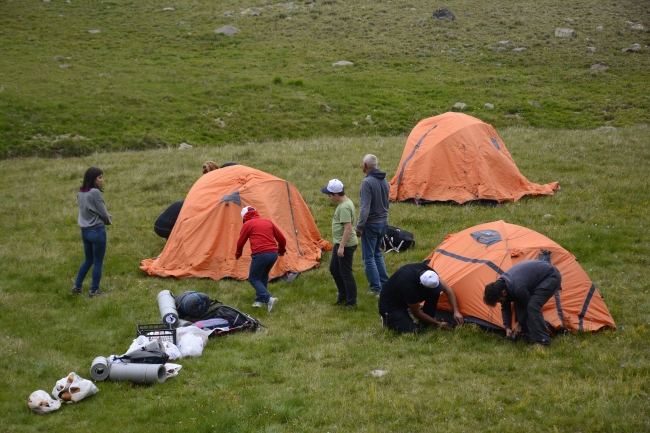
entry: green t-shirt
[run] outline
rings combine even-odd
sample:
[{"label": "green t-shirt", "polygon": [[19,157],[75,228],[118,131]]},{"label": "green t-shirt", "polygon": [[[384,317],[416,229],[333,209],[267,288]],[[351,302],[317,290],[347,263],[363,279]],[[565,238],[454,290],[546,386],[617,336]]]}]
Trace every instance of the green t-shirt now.
[{"label": "green t-shirt", "polygon": [[339,203],[335,211],[332,222],[333,244],[340,244],[344,233],[344,223],[351,223],[351,231],[349,239],[345,246],[346,247],[357,246],[358,241],[355,230],[355,225],[354,221],[355,217],[355,207],[352,201],[348,198],[345,202]]}]

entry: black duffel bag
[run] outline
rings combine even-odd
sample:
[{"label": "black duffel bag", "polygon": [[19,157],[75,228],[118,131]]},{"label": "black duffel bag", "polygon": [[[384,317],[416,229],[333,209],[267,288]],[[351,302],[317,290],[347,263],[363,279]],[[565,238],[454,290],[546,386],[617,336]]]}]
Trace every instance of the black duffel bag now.
[{"label": "black duffel bag", "polygon": [[393,251],[400,252],[409,249],[415,245],[414,237],[412,233],[393,226],[388,225],[387,231],[382,240],[382,246],[386,253]]}]

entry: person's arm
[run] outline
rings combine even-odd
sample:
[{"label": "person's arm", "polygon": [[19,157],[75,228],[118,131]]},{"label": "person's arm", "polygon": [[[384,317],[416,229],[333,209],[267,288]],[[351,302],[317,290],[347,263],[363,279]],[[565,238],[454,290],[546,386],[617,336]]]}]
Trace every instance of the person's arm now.
[{"label": "person's arm", "polygon": [[344,258],[344,248],[348,241],[350,237],[352,229],[352,225],[351,222],[345,222],[347,223],[343,223],[344,229],[343,236],[342,234],[342,239],[337,252],[338,257]]},{"label": "person's arm", "polygon": [[440,283],[443,288],[442,290],[446,295],[449,302],[453,309],[455,322],[459,325],[462,325],[464,322],[464,318],[460,312],[454,292],[452,288],[447,283],[440,279]]},{"label": "person's arm", "polygon": [[[514,291],[515,302],[523,305],[527,306],[530,300],[530,294],[527,287],[523,286],[518,288]],[[521,324],[526,323],[527,319],[527,308],[517,308],[516,311],[521,311],[521,317],[515,316],[516,321],[515,326],[515,334],[519,334],[521,331]],[[519,331],[516,330],[519,329]]]},{"label": "person's arm", "polygon": [[273,233],[275,238],[278,243],[278,254],[279,256],[283,256],[286,252],[286,239],[282,233],[279,229],[274,223],[273,225]]},{"label": "person's arm", "polygon": [[501,305],[501,309],[503,324],[506,330],[506,334],[509,338],[513,332],[511,328],[512,326],[512,315],[511,310],[512,306],[512,302],[507,298]]},{"label": "person's arm", "polygon": [[361,187],[360,193],[359,214],[359,218],[357,222],[356,231],[357,236],[362,236],[363,228],[365,226],[367,218],[369,214],[372,196],[369,182],[363,181]]},{"label": "person's arm", "polygon": [[443,321],[439,321],[430,316],[422,311],[418,302],[413,304],[407,304],[410,310],[413,315],[420,323],[424,323],[431,324],[438,326],[443,329],[450,330],[452,326],[448,323]]},{"label": "person's arm", "polygon": [[92,189],[92,196],[94,200],[94,204],[93,209],[107,226],[112,224],[112,216],[107,211],[103,197],[101,193],[98,189]]},{"label": "person's arm", "polygon": [[247,241],[250,234],[250,225],[243,224],[237,243],[236,248],[235,258],[238,260],[241,256],[242,254],[243,248]]}]

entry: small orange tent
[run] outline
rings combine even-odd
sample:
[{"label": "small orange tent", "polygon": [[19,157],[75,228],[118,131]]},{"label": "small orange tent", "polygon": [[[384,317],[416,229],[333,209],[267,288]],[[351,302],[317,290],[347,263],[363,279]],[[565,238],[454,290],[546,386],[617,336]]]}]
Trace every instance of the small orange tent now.
[{"label": "small orange tent", "polygon": [[331,249],[331,244],[322,238],[307,206],[295,186],[284,180],[261,171],[241,165],[233,165],[209,172],[201,177],[189,191],[175,225],[165,246],[159,257],[142,261],[140,268],[149,274],[167,277],[194,277],[218,279],[229,277],[242,280],[247,279],[251,260],[251,252],[249,242],[244,248],[243,254],[239,261],[235,259],[236,243],[243,223],[240,213],[242,206],[254,206],[261,216],[275,222],[287,239],[286,254],[279,258],[269,274],[271,279],[283,276],[286,272],[297,273],[319,266],[322,249]]},{"label": "small orange tent", "polygon": [[[562,290],[543,307],[544,318],[553,329],[594,331],[604,327],[615,327],[614,321],[595,287],[572,254],[548,238],[530,229],[501,221],[496,221],[472,227],[447,237],[427,258],[429,265],[437,271],[443,280],[453,288],[461,313],[470,322],[494,328],[503,328],[500,304],[493,308],[483,304],[484,287],[495,280],[514,265],[525,260],[549,260],[562,274]],[[443,293],[438,306],[442,311],[453,311]]]},{"label": "small orange tent", "polygon": [[473,200],[504,201],[516,201],[526,195],[551,195],[561,187],[557,182],[544,185],[532,184],[521,174],[506,147],[492,126],[463,113],[449,112],[437,116],[421,120],[410,133],[395,175],[390,182],[390,200],[395,201],[413,201],[420,203],[439,201],[454,201],[460,204]]}]

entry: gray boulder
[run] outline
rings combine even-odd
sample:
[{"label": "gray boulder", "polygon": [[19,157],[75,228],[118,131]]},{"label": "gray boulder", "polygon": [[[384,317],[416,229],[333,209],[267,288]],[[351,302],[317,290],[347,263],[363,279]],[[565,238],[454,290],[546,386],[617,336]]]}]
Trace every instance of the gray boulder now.
[{"label": "gray boulder", "polygon": [[558,37],[570,37],[575,35],[575,31],[573,29],[567,28],[556,28],[555,31],[555,36]]},{"label": "gray boulder", "polygon": [[439,20],[443,20],[447,19],[451,20],[455,20],[455,16],[452,12],[445,8],[442,8],[437,10],[432,14],[433,18],[435,18]]},{"label": "gray boulder", "polygon": [[231,37],[240,32],[241,30],[232,26],[227,25],[220,28],[214,31],[215,33],[220,34],[224,34]]},{"label": "gray boulder", "polygon": [[467,107],[466,103],[458,102],[454,104],[453,108],[459,109],[461,110],[465,110]]}]

